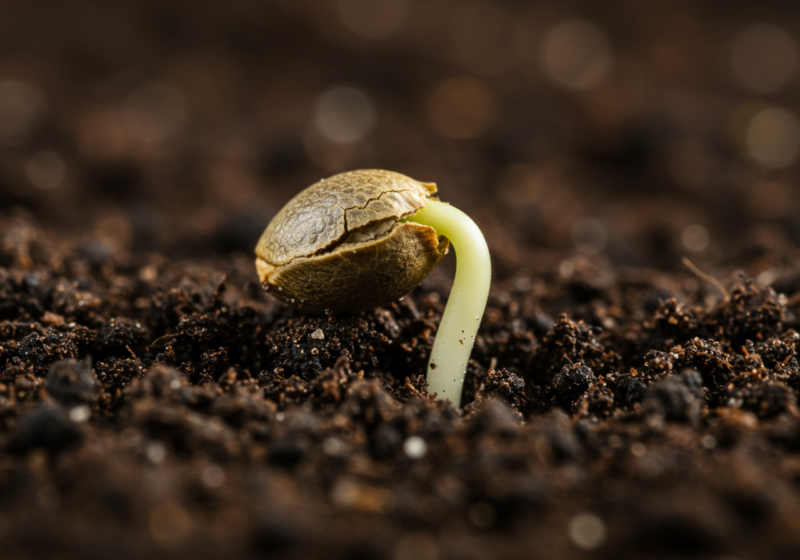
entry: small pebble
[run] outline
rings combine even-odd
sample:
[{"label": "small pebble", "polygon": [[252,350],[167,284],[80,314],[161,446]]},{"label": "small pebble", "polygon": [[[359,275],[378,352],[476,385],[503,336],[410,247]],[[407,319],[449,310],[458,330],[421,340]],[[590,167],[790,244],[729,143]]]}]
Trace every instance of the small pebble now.
[{"label": "small pebble", "polygon": [[323,330],[319,328],[313,332],[310,336],[313,339],[321,340],[325,338]]}]

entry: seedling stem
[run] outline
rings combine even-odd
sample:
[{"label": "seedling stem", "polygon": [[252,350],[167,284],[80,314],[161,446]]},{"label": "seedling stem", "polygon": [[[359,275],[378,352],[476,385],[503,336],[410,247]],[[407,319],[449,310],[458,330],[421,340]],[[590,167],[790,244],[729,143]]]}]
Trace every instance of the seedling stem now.
[{"label": "seedling stem", "polygon": [[488,297],[491,277],[491,263],[487,244],[479,228],[466,214],[450,205],[439,201],[429,200],[428,206],[405,220],[433,227],[438,234],[448,238],[457,254],[457,264],[454,282],[432,349],[427,376],[429,393],[438,393],[438,399],[450,399],[455,406],[460,406],[461,396],[467,365]]}]

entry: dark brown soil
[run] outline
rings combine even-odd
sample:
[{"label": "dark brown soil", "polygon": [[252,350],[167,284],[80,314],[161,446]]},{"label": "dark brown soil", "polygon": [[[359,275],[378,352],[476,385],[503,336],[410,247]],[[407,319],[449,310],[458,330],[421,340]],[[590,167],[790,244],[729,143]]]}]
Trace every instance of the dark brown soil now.
[{"label": "dark brown soil", "polygon": [[[226,2],[223,6],[175,2],[118,2],[113,10],[95,3],[9,2],[0,11],[0,80],[22,80],[40,89],[48,107],[23,135],[0,148],[0,559],[306,558],[428,560],[495,558],[774,560],[800,557],[800,206],[797,165],[769,170],[739,152],[726,127],[737,109],[758,102],[797,110],[798,76],[771,96],[748,93],[730,76],[727,59],[734,35],[751,24],[769,19],[795,32],[800,13],[793,3],[681,3],[643,9],[628,2],[531,3],[495,2],[530,36],[504,74],[472,76],[495,97],[494,119],[474,139],[449,139],[430,124],[431,91],[445,79],[470,74],[432,40],[459,2],[415,2],[409,24],[391,38],[369,42],[344,28],[333,5],[324,1]],[[438,183],[441,197],[467,211],[486,232],[495,267],[492,292],[468,371],[463,410],[430,399],[423,376],[451,282],[455,259],[452,253],[417,290],[389,307],[353,316],[306,316],[274,301],[258,286],[252,252],[261,230],[286,200],[319,177],[358,167],[385,167]],[[615,53],[615,71],[599,86],[576,94],[548,84],[537,65],[536,45],[548,28],[573,16],[594,21],[605,29]],[[350,146],[323,142],[311,129],[319,93],[339,84],[355,85],[371,97],[378,118],[368,138]],[[115,115],[138,108],[135,91],[156,79],[182,94],[184,118],[155,142],[130,139]],[[56,151],[65,163],[65,179],[48,190],[30,169],[41,151]],[[159,100],[149,110],[169,121]],[[686,255],[703,273],[696,274],[681,262]]]}]

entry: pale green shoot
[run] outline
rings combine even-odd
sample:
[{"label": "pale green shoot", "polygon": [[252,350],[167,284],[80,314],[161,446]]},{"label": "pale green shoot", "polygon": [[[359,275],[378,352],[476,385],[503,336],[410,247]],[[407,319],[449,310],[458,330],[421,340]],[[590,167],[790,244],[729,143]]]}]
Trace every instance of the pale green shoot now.
[{"label": "pale green shoot", "polygon": [[427,376],[429,393],[438,393],[438,399],[450,399],[455,406],[460,406],[461,396],[467,365],[488,297],[491,277],[491,263],[487,244],[477,225],[464,213],[448,204],[430,199],[426,208],[403,220],[430,226],[450,241],[456,252],[457,266],[453,286],[434,343],[429,363]]}]

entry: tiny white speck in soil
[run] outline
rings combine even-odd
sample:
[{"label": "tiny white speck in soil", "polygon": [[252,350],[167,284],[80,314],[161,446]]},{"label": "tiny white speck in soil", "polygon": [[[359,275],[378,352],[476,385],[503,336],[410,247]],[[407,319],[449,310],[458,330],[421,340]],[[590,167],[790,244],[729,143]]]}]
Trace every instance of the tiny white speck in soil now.
[{"label": "tiny white speck in soil", "polygon": [[73,408],[69,411],[69,419],[76,423],[81,423],[87,421],[91,415],[91,411],[89,407],[85,405],[81,405]]},{"label": "tiny white speck in soil", "polygon": [[427,445],[423,438],[416,436],[412,436],[405,440],[403,446],[403,450],[408,457],[412,459],[421,459],[427,452]]}]

